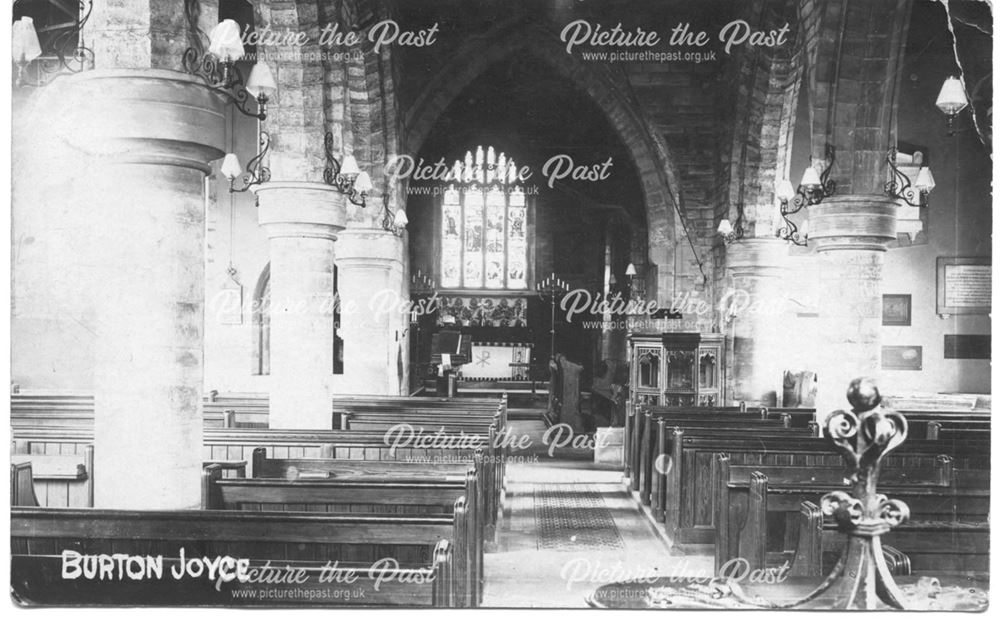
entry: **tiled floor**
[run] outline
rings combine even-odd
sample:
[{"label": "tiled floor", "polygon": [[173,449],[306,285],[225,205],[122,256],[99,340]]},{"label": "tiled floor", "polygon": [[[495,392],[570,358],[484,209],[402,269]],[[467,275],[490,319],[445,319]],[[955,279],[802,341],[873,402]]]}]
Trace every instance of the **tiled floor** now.
[{"label": "tiled floor", "polygon": [[[600,469],[585,459],[587,452],[566,448],[549,457],[546,450],[520,451],[521,455],[531,458],[508,466],[505,518],[501,526],[496,550],[486,554],[484,607],[587,607],[586,596],[600,585],[625,579],[711,571],[712,559],[708,555],[682,556],[670,552],[637,507],[623,484],[620,471]],[[588,492],[597,492],[611,516],[623,545],[606,545],[616,539],[613,533],[589,534],[575,538],[572,525],[559,531],[567,540],[557,549],[540,549],[535,504],[537,486],[544,486],[564,494],[578,488],[582,499],[595,500]],[[512,423],[517,433],[539,438],[545,429],[541,423],[517,421]],[[581,529],[585,522],[595,523],[581,515]],[[588,545],[596,540],[606,543]]]}]

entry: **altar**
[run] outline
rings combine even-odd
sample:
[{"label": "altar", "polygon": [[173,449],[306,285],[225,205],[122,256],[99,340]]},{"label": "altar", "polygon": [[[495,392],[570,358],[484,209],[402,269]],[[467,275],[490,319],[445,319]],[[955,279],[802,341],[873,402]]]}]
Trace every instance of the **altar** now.
[{"label": "altar", "polygon": [[508,342],[479,342],[473,341],[471,351],[471,361],[461,368],[461,378],[465,380],[527,380],[529,376],[529,366],[531,359],[532,343]]}]

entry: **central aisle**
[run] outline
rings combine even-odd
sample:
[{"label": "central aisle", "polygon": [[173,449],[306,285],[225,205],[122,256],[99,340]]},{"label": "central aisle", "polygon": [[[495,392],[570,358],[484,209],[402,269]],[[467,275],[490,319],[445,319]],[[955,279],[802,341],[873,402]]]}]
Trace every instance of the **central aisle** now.
[{"label": "central aisle", "polygon": [[515,453],[507,471],[507,490],[504,519],[501,525],[496,549],[485,556],[485,583],[484,607],[587,607],[586,596],[600,585],[621,580],[663,575],[681,575],[711,571],[713,560],[709,555],[682,555],[671,553],[639,509],[623,484],[621,471],[594,466],[591,451],[559,449],[550,457],[541,441],[544,425],[539,422],[516,421],[511,423],[516,435],[527,434],[534,440],[532,449]]}]

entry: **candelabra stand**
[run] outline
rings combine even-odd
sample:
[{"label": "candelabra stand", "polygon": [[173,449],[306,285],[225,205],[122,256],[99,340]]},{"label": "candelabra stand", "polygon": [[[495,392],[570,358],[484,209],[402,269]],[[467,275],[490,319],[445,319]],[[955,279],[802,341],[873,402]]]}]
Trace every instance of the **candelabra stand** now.
[{"label": "candelabra stand", "polygon": [[568,284],[553,273],[548,277],[537,283],[535,288],[540,298],[544,299],[546,296],[550,298],[550,357],[555,358],[555,345],[556,329],[555,319],[556,299],[559,294],[569,292]]}]

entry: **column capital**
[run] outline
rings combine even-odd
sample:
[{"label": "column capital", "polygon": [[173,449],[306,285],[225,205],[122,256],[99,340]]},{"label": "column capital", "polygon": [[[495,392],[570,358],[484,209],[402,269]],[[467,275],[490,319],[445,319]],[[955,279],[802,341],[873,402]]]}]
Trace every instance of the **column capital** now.
[{"label": "column capital", "polygon": [[767,238],[759,237],[757,238],[745,238],[729,245],[726,249],[726,262],[728,270],[735,276],[777,276],[786,268],[788,253],[788,242],[772,237]]},{"label": "column capital", "polygon": [[34,117],[39,132],[48,133],[93,157],[104,158],[110,163],[166,165],[197,169],[207,174],[211,169],[208,163],[224,156],[227,98],[221,93],[208,87],[196,76],[176,71],[152,69],[89,70],[53,81],[38,99]]},{"label": "column capital", "polygon": [[335,187],[324,183],[283,181],[264,183],[254,188],[258,201],[258,221],[270,238],[291,237],[309,237],[336,240],[346,224],[346,197]]},{"label": "column capital", "polygon": [[337,247],[337,262],[342,264],[353,263],[361,265],[389,265],[393,263],[403,264],[404,246],[402,238],[380,228],[371,228],[351,227],[343,230],[339,235]]},{"label": "column capital", "polygon": [[845,195],[826,198],[823,202],[809,207],[809,245],[815,245],[818,252],[827,252],[833,250],[865,250],[879,252],[886,251],[889,243],[896,239],[898,200],[884,195]]}]

